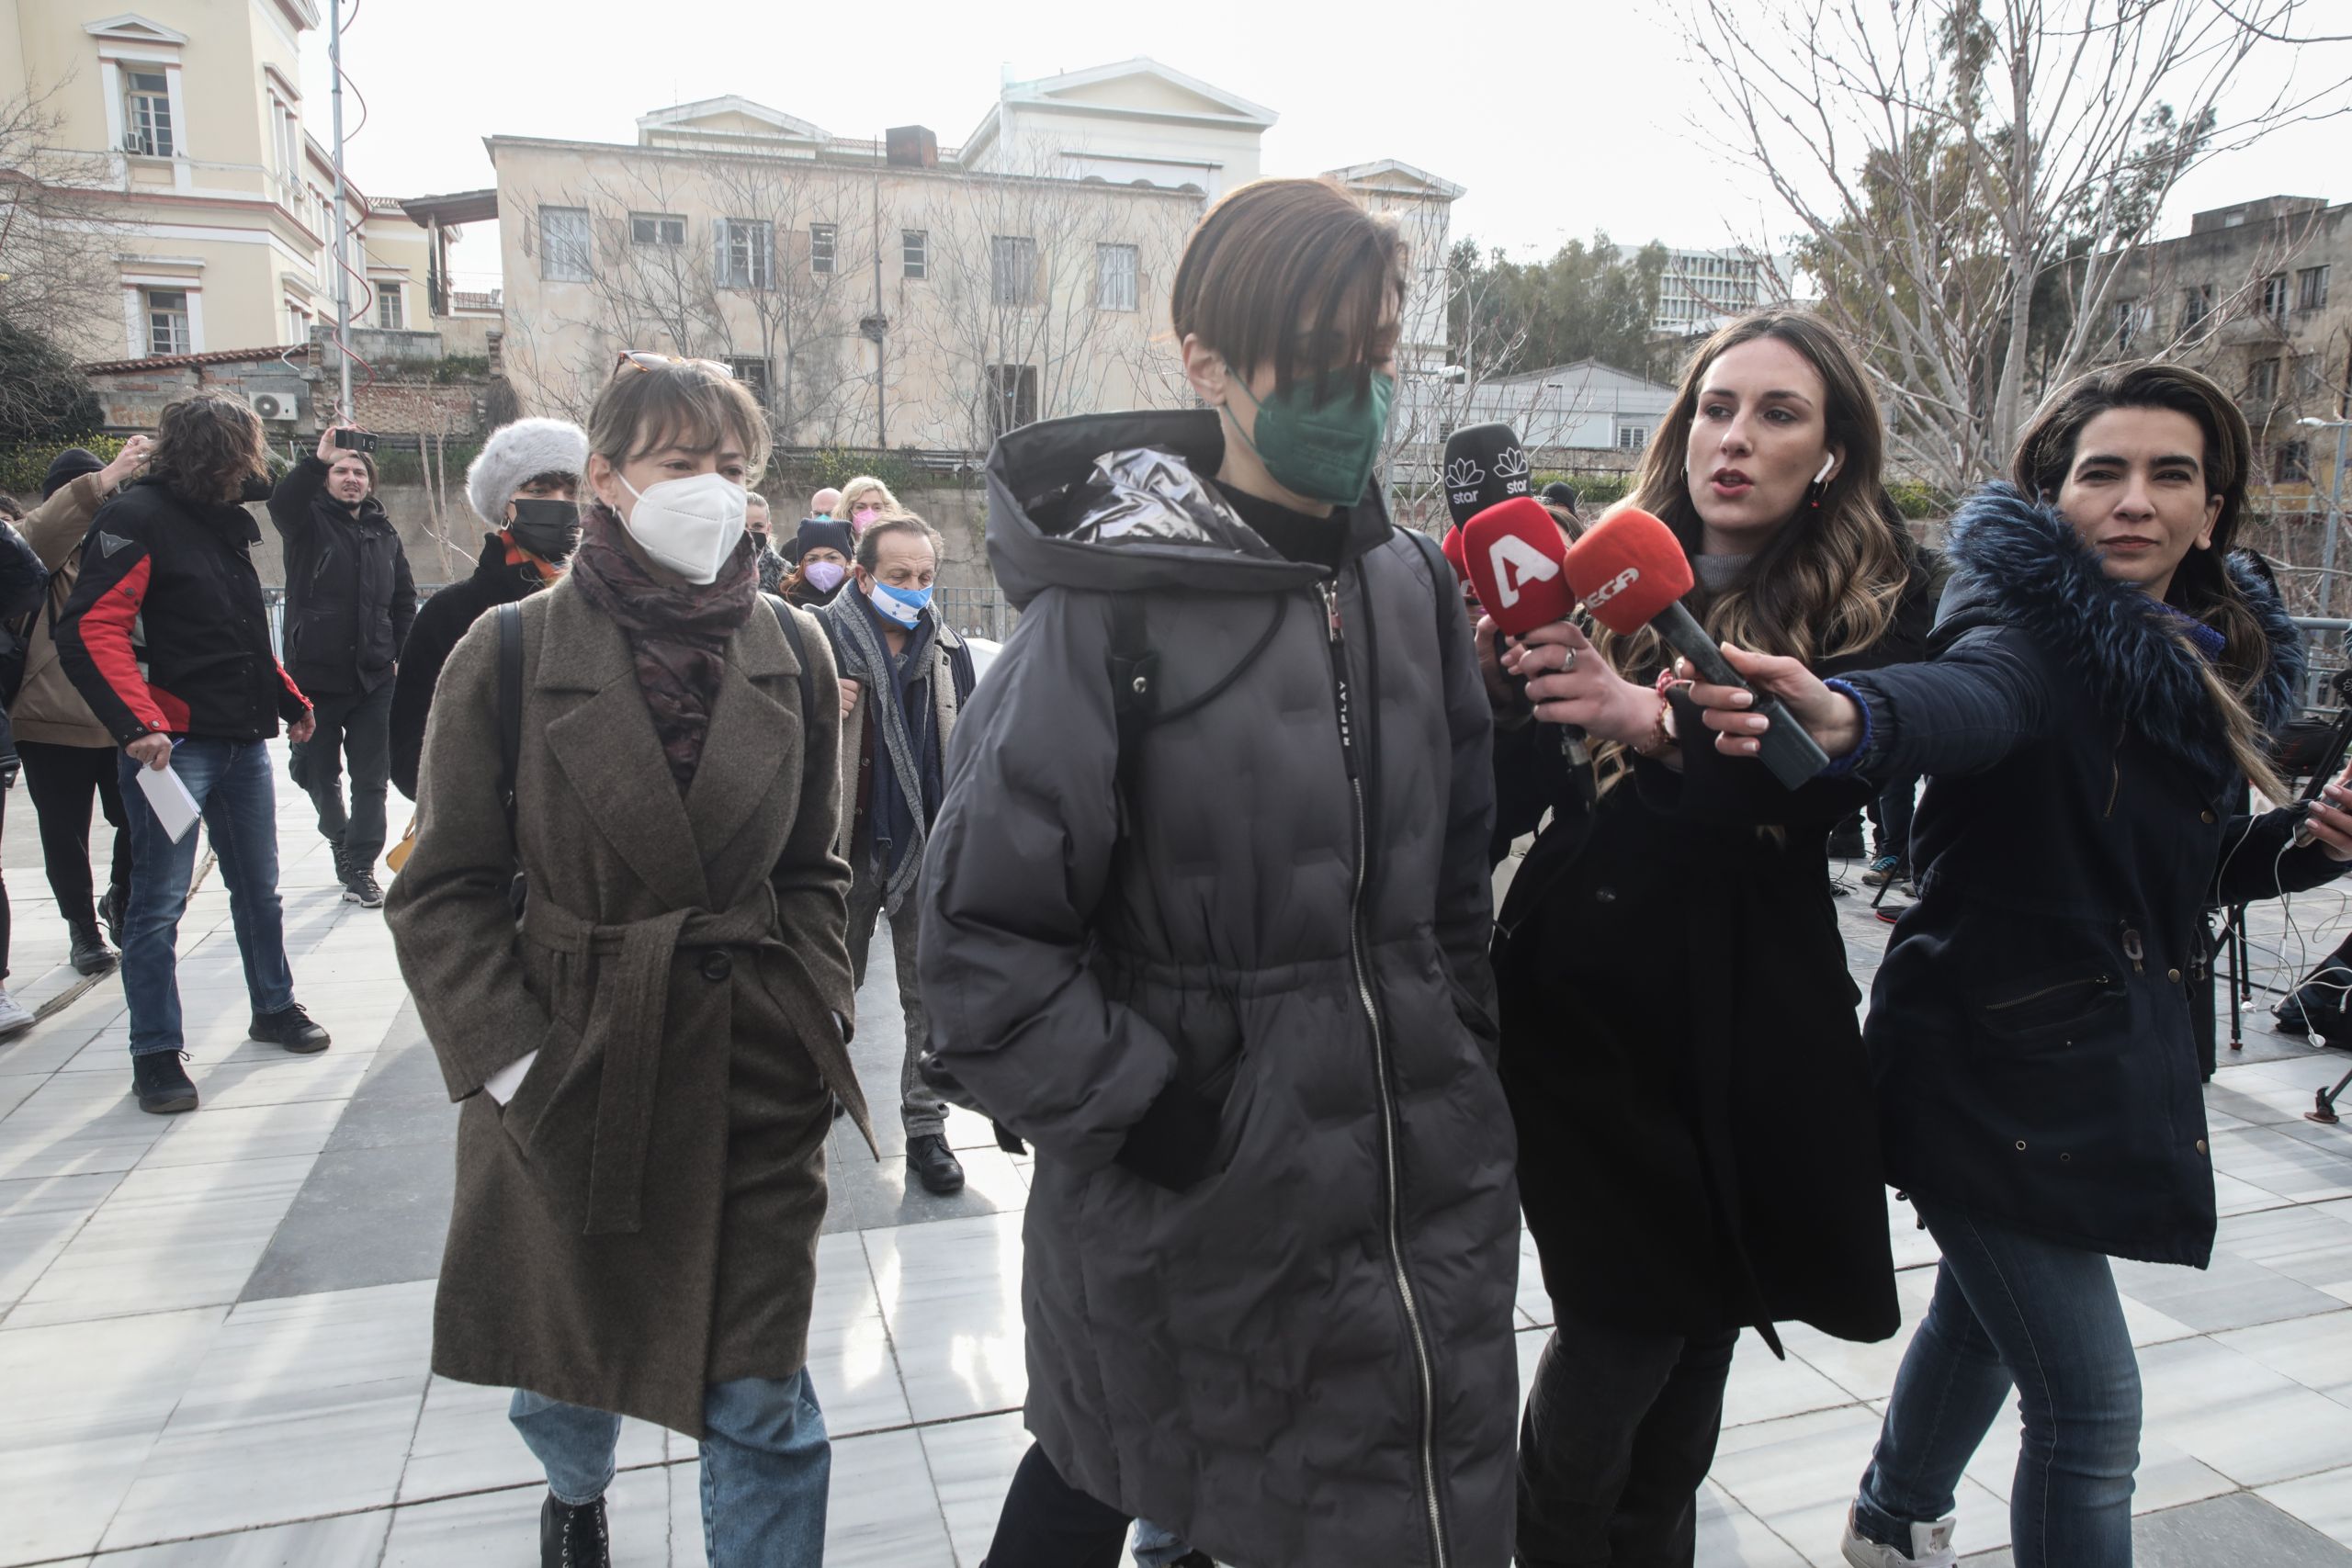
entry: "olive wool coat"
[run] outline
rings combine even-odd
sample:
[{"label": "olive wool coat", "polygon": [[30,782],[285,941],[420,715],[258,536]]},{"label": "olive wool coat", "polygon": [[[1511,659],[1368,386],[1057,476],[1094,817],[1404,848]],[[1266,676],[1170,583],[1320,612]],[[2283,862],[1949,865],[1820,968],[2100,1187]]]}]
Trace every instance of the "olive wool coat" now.
[{"label": "olive wool coat", "polygon": [[[699,769],[682,799],[657,739],[622,631],[566,580],[522,604],[524,672],[515,829],[530,893],[519,924],[508,899],[514,856],[498,792],[497,615],[483,615],[457,645],[441,677],[424,739],[416,845],[386,905],[402,969],[460,1112],[455,1203],[436,1302],[434,1371],[462,1381],[512,1386],[701,1435],[706,1385],[747,1376],[786,1378],[801,1368],[826,1188],[822,1153],[834,1092],[868,1125],[843,1039],[854,992],[845,940],[847,867],[832,851],[840,787],[838,687],[826,639],[803,616],[800,643],[811,661],[813,723],[804,722],[795,650],[763,604],[732,635]],[[480,1089],[486,1079],[536,1046],[539,1055],[503,1109]]]}]

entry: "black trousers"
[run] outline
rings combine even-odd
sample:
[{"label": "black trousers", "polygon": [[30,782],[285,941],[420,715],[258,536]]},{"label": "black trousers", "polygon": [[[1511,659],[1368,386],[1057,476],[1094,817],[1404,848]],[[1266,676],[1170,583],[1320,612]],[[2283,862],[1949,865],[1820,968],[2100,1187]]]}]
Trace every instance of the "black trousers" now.
[{"label": "black trousers", "polygon": [[1562,1315],[1540,1359],[1523,1416],[1520,1443],[1516,1562],[1522,1568],[1693,1568],[1697,1495],[1713,1459],[1736,1331],[1693,1337],[1622,1328]]},{"label": "black trousers", "polygon": [[[316,728],[311,739],[291,749],[288,772],[314,802],[320,833],[339,850],[347,866],[371,869],[385,849],[387,832],[386,798],[390,779],[390,721],[394,682],[388,679],[372,692],[319,695],[312,698]],[[342,776],[346,759],[351,777],[350,801],[346,812]]]},{"label": "black trousers", "polygon": [[115,829],[108,884],[126,909],[131,865],[130,836],[127,830],[115,749],[18,740],[24,780],[37,815],[46,874],[62,917],[71,923],[93,921],[96,916],[89,844],[94,795],[106,821]]},{"label": "black trousers", "polygon": [[1068,1485],[1039,1447],[1033,1444],[1018,1467],[1001,1509],[999,1523],[982,1568],[1116,1568],[1122,1559],[1131,1520],[1127,1516]]}]

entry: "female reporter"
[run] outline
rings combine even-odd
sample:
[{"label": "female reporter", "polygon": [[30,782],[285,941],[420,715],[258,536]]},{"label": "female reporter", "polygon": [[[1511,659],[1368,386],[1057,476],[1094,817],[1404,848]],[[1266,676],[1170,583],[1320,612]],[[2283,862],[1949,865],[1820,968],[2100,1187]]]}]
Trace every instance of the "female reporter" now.
[{"label": "female reporter", "polygon": [[[2225,803],[2245,778],[2279,799],[2260,736],[2295,708],[2302,655],[2277,595],[2253,563],[2228,558],[2249,475],[2250,434],[2232,399],[2201,374],[2153,363],[2093,373],[2054,394],[2020,439],[2009,484],[1986,486],[1953,519],[1951,551],[1959,571],[1927,663],[1826,685],[1792,659],[1730,655],[1857,777],[1930,776],[1914,828],[1921,897],[1899,920],[1875,983],[1868,1029],[1890,1179],[1905,1190],[1943,1253],[1931,1305],[1906,1356],[1845,1539],[1846,1560],[1865,1568],[1950,1564],[1957,1479],[2015,1383],[2025,1427],[2011,1499],[2012,1549],[2020,1568],[2116,1568],[2132,1561],[2130,1507],[2141,1414],[2137,1367],[2109,1258],[2205,1266],[2216,1235],[2215,1200],[2188,990],[2206,976],[2201,909],[2319,886],[2352,859],[2352,797],[2339,780],[2307,814],[2313,843],[2296,846],[2297,809],[2233,817]],[[1722,751],[1749,752],[1762,723],[1730,688],[1697,690]]]},{"label": "female reporter", "polygon": [[[1532,633],[1502,661],[1528,680],[1533,718],[1497,678],[1507,733],[1498,745],[1498,795],[1523,808],[1501,831],[1526,833],[1548,800],[1554,817],[1518,872],[1498,923],[1503,1076],[1521,1135],[1521,1193],[1556,1319],[1532,1389],[1520,1439],[1518,1556],[1523,1565],[1691,1562],[1697,1491],[1711,1464],[1736,1336],[1751,1325],[1778,1351],[1775,1323],[1798,1319],[1841,1338],[1883,1339],[1898,1326],[1886,1208],[1850,979],[1827,885],[1826,839],[1870,794],[1857,780],[1820,780],[1791,793],[1754,768],[1685,744],[1697,711],[1657,684],[1671,653],[1651,634],[1593,642],[1565,622]],[[1882,511],[1882,426],[1861,367],[1837,334],[1802,312],[1765,312],[1732,322],[1699,350],[1647,453],[1634,499],[1675,528],[1700,582],[1694,611],[1716,635],[1853,668],[1918,657],[1931,614],[1908,538]],[[1600,798],[1561,761],[1557,723],[1580,726],[1598,761]]]},{"label": "female reporter", "polygon": [[1170,319],[1200,410],[1100,414],[1035,423],[1001,439],[989,460],[990,558],[1023,616],[960,721],[925,867],[920,968],[936,1058],[971,1103],[1035,1146],[1022,1291],[1034,1447],[1013,1478],[987,1560],[990,1568],[1109,1568],[1138,1514],[1219,1560],[1307,1568],[1501,1568],[1509,1558],[1517,1218],[1507,1111],[1490,1064],[1488,717],[1452,574],[1385,515],[1375,478],[1408,266],[1397,232],[1324,180],[1265,180],[1238,187],[1201,219],[1174,276]]}]

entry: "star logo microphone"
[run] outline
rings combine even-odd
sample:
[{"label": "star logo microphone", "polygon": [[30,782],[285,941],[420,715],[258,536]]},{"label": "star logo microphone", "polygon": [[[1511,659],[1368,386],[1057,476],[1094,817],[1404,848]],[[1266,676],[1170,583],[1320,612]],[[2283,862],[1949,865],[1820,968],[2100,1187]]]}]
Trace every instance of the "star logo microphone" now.
[{"label": "star logo microphone", "polygon": [[1565,574],[1572,591],[1595,620],[1623,637],[1650,626],[1709,683],[1740,687],[1755,694],[1752,711],[1770,719],[1770,727],[1760,739],[1759,759],[1785,788],[1796,789],[1829,765],[1827,756],[1776,699],[1755,690],[1728,665],[1715,642],[1681,603],[1695,581],[1681,546],[1667,525],[1648,512],[1630,507],[1615,511],[1586,532],[1565,554]]},{"label": "star logo microphone", "polygon": [[1492,423],[1458,429],[1446,439],[1442,474],[1450,513],[1456,528],[1464,526],[1476,514],[1505,501],[1529,496],[1530,464],[1517,434],[1507,423]]}]

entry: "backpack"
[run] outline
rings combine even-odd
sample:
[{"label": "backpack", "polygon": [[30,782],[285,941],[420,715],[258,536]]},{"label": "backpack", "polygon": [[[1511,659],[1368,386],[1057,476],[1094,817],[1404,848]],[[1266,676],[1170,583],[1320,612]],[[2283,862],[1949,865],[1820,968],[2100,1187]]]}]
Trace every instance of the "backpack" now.
[{"label": "backpack", "polygon": [[[519,863],[519,840],[516,835],[517,806],[517,777],[521,739],[523,652],[520,601],[498,605],[498,657],[497,705],[500,743],[498,794],[518,863],[509,896],[519,919],[526,898],[525,878]],[[804,720],[814,705],[814,686],[805,643],[795,614],[783,599],[774,594],[763,593],[793,650],[797,663],[800,708]]]}]

